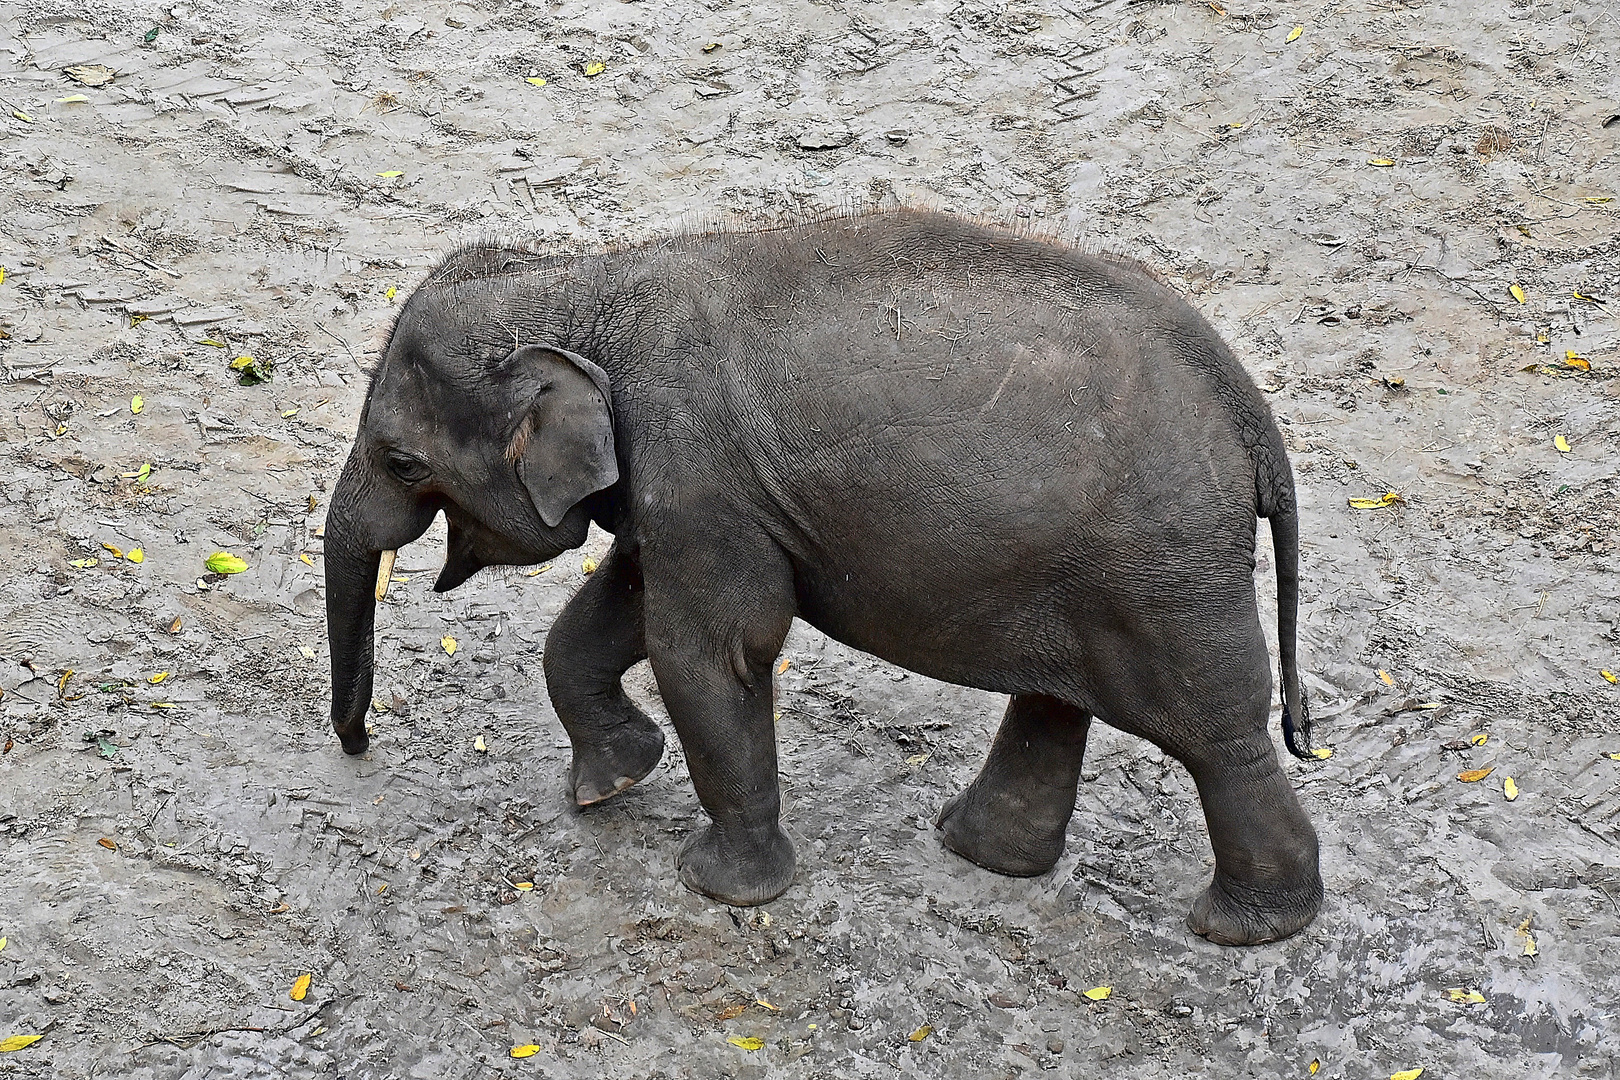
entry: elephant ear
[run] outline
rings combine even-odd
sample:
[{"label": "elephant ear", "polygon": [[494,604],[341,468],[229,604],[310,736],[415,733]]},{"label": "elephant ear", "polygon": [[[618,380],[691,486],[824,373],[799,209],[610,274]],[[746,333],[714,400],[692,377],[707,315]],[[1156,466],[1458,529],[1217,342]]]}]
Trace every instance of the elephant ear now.
[{"label": "elephant ear", "polygon": [[572,507],[589,495],[613,485],[619,476],[614,444],[610,389],[606,374],[598,365],[572,352],[548,346],[525,346],[508,355],[501,366],[515,374],[528,397],[527,408],[508,446],[506,456],[514,465],[546,527],[555,527]]}]

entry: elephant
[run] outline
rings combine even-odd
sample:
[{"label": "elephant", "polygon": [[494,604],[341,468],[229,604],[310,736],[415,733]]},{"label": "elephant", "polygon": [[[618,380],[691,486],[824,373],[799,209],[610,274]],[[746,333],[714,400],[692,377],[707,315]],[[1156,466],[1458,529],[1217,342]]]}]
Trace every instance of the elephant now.
[{"label": "elephant", "polygon": [[537,564],[583,544],[592,521],[615,539],[549,629],[542,660],[548,694],[573,746],[568,789],[581,808],[613,797],[652,772],[665,736],[620,685],[631,666],[647,658],[708,822],[688,836],[675,861],[685,886],[731,905],[761,905],[789,888],[796,851],[780,822],[772,669],[795,616],[838,641],[930,678],[1011,696],[980,773],[934,821],[945,847],[992,872],[1033,877],[1053,869],[1065,844],[1092,719],[1151,741],[1191,772],[1216,862],[1187,925],[1216,944],[1252,944],[1285,938],[1311,923],[1322,902],[1317,835],[1281,768],[1268,725],[1274,684],[1255,588],[1257,518],[1269,519],[1275,555],[1284,743],[1302,758],[1310,726],[1296,665],[1300,525],[1288,452],[1268,405],[1231,350],[1186,300],[1137,262],[950,213],[896,209],[838,214],[770,227],[692,232],[577,254],[522,243],[470,245],[445,257],[403,303],[372,375],[354,444],[331,495],[324,558],[334,729],[348,754],[367,750],[375,612],[397,549],[421,537],[441,510],[448,520],[447,554],[434,590],[451,590],[484,567]]}]

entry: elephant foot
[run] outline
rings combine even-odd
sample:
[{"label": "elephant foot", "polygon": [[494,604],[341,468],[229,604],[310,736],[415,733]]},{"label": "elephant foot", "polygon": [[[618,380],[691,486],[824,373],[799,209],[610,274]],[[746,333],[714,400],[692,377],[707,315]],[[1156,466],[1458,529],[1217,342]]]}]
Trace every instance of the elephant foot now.
[{"label": "elephant foot", "polygon": [[1026,798],[1015,798],[1003,793],[986,793],[978,781],[945,803],[934,823],[946,847],[987,870],[1010,876],[1028,877],[1042,875],[1054,867],[1065,846],[1067,824],[1073,807],[1073,794],[1064,794],[1061,807],[1040,808]]},{"label": "elephant foot", "polygon": [[757,831],[727,830],[712,825],[688,838],[677,858],[680,880],[687,888],[734,906],[753,906],[765,903],[782,894],[792,883],[797,859],[792,842],[774,821],[767,829]]},{"label": "elephant foot", "polygon": [[1311,923],[1320,909],[1323,897],[1323,888],[1319,875],[1313,872],[1299,883],[1262,890],[1236,886],[1217,871],[1214,881],[1196,900],[1187,919],[1189,929],[1214,943],[1224,945],[1252,945],[1281,940],[1293,935]]},{"label": "elephant foot", "polygon": [[625,790],[651,773],[661,758],[665,741],[662,731],[646,717],[638,715],[636,719],[622,723],[606,733],[605,737],[593,738],[589,743],[576,738],[570,772],[570,784],[577,806],[584,807],[601,802]]}]

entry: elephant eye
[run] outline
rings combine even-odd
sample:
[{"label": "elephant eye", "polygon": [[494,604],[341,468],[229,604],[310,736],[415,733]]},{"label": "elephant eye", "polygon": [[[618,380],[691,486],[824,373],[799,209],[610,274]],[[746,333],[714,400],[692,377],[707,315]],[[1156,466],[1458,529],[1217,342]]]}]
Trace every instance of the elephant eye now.
[{"label": "elephant eye", "polygon": [[413,484],[425,479],[430,475],[431,470],[417,458],[397,451],[389,451],[386,456],[386,464],[389,471],[403,483]]}]

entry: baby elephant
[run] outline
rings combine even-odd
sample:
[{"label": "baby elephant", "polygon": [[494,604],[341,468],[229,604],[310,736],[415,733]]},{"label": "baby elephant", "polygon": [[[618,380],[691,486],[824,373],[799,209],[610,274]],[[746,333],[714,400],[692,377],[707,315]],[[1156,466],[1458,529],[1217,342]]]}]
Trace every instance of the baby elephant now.
[{"label": "baby elephant", "polygon": [[448,556],[434,588],[448,591],[485,566],[535,564],[581,544],[593,520],[617,541],[551,628],[543,659],[550,697],[572,741],[571,790],[582,807],[611,797],[648,775],[662,754],[663,734],[620,688],[623,672],[647,657],[711,823],[688,839],[677,860],[685,885],[730,904],[760,904],[782,894],[795,874],[795,849],[780,826],[771,669],[795,615],[842,642],[929,677],[1012,696],[981,773],[939,813],[944,844],[982,867],[1013,876],[1048,872],[1063,850],[1091,718],[1150,740],[1187,767],[1199,791],[1216,860],[1213,881],[1192,907],[1190,928],[1221,944],[1259,943],[1288,936],[1310,923],[1321,902],[1317,838],[1280,767],[1267,727],[1273,681],[1253,585],[1257,516],[1269,517],[1276,554],[1285,740],[1295,754],[1309,730],[1295,665],[1298,525],[1291,466],[1267,405],[1234,356],[1196,311],[1134,264],[942,214],[907,211],[848,216],[780,228],[692,235],[581,256],[483,245],[452,254],[405,303],[370,387],[355,444],[333,494],[325,544],[334,727],[349,754],[363,752],[372,690],[374,610],[397,548],[420,537],[440,510],[448,516]]}]

